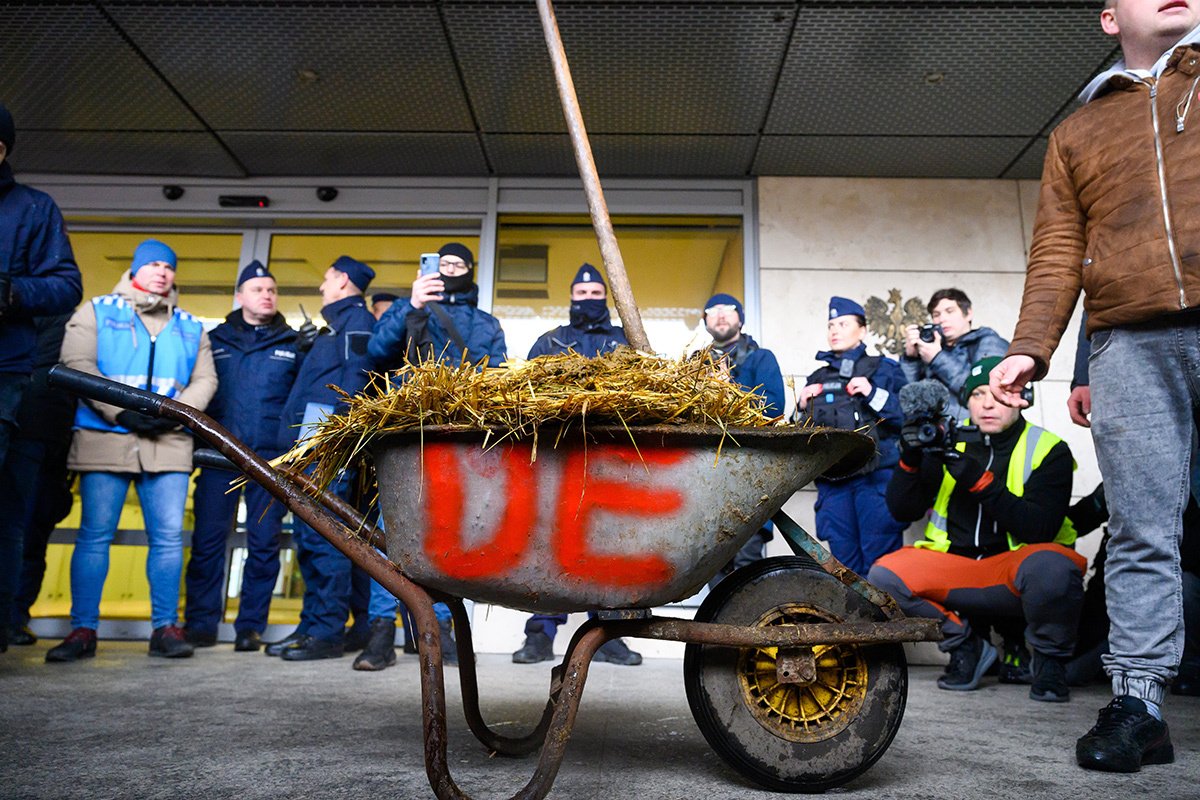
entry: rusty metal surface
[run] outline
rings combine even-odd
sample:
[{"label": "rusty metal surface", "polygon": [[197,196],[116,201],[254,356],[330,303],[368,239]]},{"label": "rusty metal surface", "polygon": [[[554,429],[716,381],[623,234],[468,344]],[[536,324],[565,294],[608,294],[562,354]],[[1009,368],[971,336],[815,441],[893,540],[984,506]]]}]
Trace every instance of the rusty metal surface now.
[{"label": "rusty metal surface", "polygon": [[867,645],[899,642],[940,641],[942,637],[939,621],[933,619],[911,618],[896,621],[859,623],[812,623],[758,627],[698,622],[673,618],[656,617],[645,621],[618,621],[602,623],[613,637],[650,638],[718,646],[766,648],[771,647],[789,648],[814,645],[859,644]]},{"label": "rusty metal surface", "polygon": [[405,574],[422,585],[453,595],[533,611],[565,612],[590,609],[657,606],[692,595],[798,490],[833,464],[861,450],[865,436],[834,430],[820,433],[792,428],[735,430],[723,440],[717,428],[659,426],[634,430],[635,446],[624,428],[589,428],[587,441],[576,428],[555,445],[544,441],[531,464],[532,442],[508,440],[482,449],[483,435],[426,429],[422,435],[391,436],[372,445],[389,553]]},{"label": "rusty metal surface", "polygon": [[805,555],[813,559],[827,572],[880,609],[888,620],[905,620],[905,616],[892,597],[846,567],[799,525],[781,510],[772,516],[772,522],[778,527],[793,550],[798,555]]},{"label": "rusty metal surface", "polygon": [[816,662],[812,647],[803,647],[799,648],[780,648],[777,653],[776,664],[776,679],[779,684],[795,684],[804,685],[811,684],[816,678]]}]

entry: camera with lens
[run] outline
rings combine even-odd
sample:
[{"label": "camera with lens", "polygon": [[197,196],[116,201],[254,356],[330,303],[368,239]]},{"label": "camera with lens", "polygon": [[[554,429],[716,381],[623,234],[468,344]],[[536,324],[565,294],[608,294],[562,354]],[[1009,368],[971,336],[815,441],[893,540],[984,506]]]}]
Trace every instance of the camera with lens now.
[{"label": "camera with lens", "polygon": [[975,425],[961,426],[955,417],[944,412],[950,395],[940,382],[933,380],[923,380],[905,386],[900,393],[900,404],[905,416],[905,421],[901,429],[901,439],[905,446],[928,452],[957,455],[955,446],[960,443],[981,442],[983,436]]},{"label": "camera with lens", "polygon": [[936,338],[940,338],[944,336],[941,324],[927,323],[920,326],[919,331],[919,336],[920,340],[926,343],[933,343]]}]

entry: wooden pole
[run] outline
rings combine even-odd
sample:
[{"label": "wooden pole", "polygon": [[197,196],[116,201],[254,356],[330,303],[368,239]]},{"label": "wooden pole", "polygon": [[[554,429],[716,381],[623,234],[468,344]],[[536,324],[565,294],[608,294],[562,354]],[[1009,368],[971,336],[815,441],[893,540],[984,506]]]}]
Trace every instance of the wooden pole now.
[{"label": "wooden pole", "polygon": [[593,224],[612,291],[612,295],[628,341],[637,350],[652,352],[629,281],[597,172],[551,0],[536,0],[563,110],[588,203]]}]

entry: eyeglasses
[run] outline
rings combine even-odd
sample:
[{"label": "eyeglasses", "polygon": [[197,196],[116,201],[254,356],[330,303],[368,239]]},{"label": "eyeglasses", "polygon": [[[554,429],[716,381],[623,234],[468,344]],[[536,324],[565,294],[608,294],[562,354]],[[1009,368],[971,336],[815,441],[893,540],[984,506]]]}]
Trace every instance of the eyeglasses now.
[{"label": "eyeglasses", "polygon": [[464,274],[468,271],[468,267],[464,261],[460,259],[456,259],[442,258],[439,263],[439,271],[446,275],[455,276]]},{"label": "eyeglasses", "polygon": [[703,310],[706,316],[714,316],[720,314],[733,315],[737,315],[737,307],[729,304],[721,304],[709,307]]}]

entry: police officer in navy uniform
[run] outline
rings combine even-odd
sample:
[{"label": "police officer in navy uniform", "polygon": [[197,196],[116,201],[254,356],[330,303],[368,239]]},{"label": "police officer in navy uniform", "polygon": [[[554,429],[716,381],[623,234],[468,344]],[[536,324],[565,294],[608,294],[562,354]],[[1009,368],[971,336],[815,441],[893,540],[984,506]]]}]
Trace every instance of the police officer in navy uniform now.
[{"label": "police officer in navy uniform", "polygon": [[[745,320],[744,308],[741,301],[729,294],[717,293],[708,300],[704,309],[704,323],[712,341],[709,350],[715,362],[729,370],[731,379],[745,389],[759,394],[763,399],[763,414],[772,418],[782,415],[785,404],[784,387],[781,371],[776,358],[770,350],[760,347],[753,338],[742,330]],[[773,537],[772,526],[768,523],[744,544],[735,555],[708,583],[710,591],[725,577],[737,569],[763,558],[767,542]]]},{"label": "police officer in navy uniform", "polygon": [[[571,285],[571,302],[568,324],[546,332],[536,341],[529,353],[530,359],[546,355],[557,355],[571,351],[590,358],[608,353],[620,346],[628,344],[622,328],[611,324],[611,317],[607,302],[607,288],[601,273],[592,264],[584,263],[579,269]],[[531,615],[525,626],[526,637],[523,646],[511,656],[514,663],[535,663],[554,659],[553,641],[559,626],[566,623],[568,614],[538,614]],[[632,666],[642,663],[642,656],[628,648],[622,640],[614,639],[605,643],[596,653],[593,660]],[[595,617],[595,612],[589,612],[589,617]]]},{"label": "police officer in navy uniform", "polygon": [[[280,416],[303,359],[296,348],[296,333],[277,310],[277,284],[267,268],[255,259],[239,275],[236,292],[237,307],[209,334],[219,382],[217,391],[207,413],[267,460],[281,454],[278,445]],[[224,614],[226,540],[235,520],[241,491],[230,492],[231,472],[203,468],[196,480],[193,498],[195,521],[191,553],[185,577],[186,589],[185,631],[191,644],[208,647],[216,643],[218,626]],[[285,508],[253,481],[244,488],[248,555],[243,569],[238,615],[235,624],[235,651],[248,652],[259,650],[279,569],[279,540]]]},{"label": "police officer in navy uniform", "polygon": [[827,327],[829,350],[816,353],[816,358],[827,363],[810,375],[806,386],[798,392],[798,414],[815,425],[852,430],[864,429],[877,442],[877,457],[856,475],[837,481],[817,479],[816,525],[818,538],[828,542],[834,557],[861,576],[877,559],[900,548],[905,524],[894,519],[884,502],[888,483],[899,459],[897,441],[904,419],[899,403],[899,390],[907,383],[897,361],[881,356],[867,356],[863,338],[866,332],[865,311],[856,301],[836,296],[830,299]]},{"label": "police officer in navy uniform", "polygon": [[[306,356],[283,409],[279,433],[279,447],[288,448],[302,435],[302,429],[337,411],[341,396],[328,385],[335,385],[351,395],[361,392],[366,384],[370,362],[367,347],[375,321],[362,296],[376,273],[367,265],[347,256],[340,256],[326,272],[319,290],[324,303],[321,314],[329,327],[320,332]],[[348,615],[351,590],[351,562],[301,519],[294,521],[294,536],[305,589],[300,624],[291,635],[267,647],[265,653],[293,661],[342,657],[344,628]],[[344,499],[348,499],[352,476],[344,473],[328,489]]]}]

